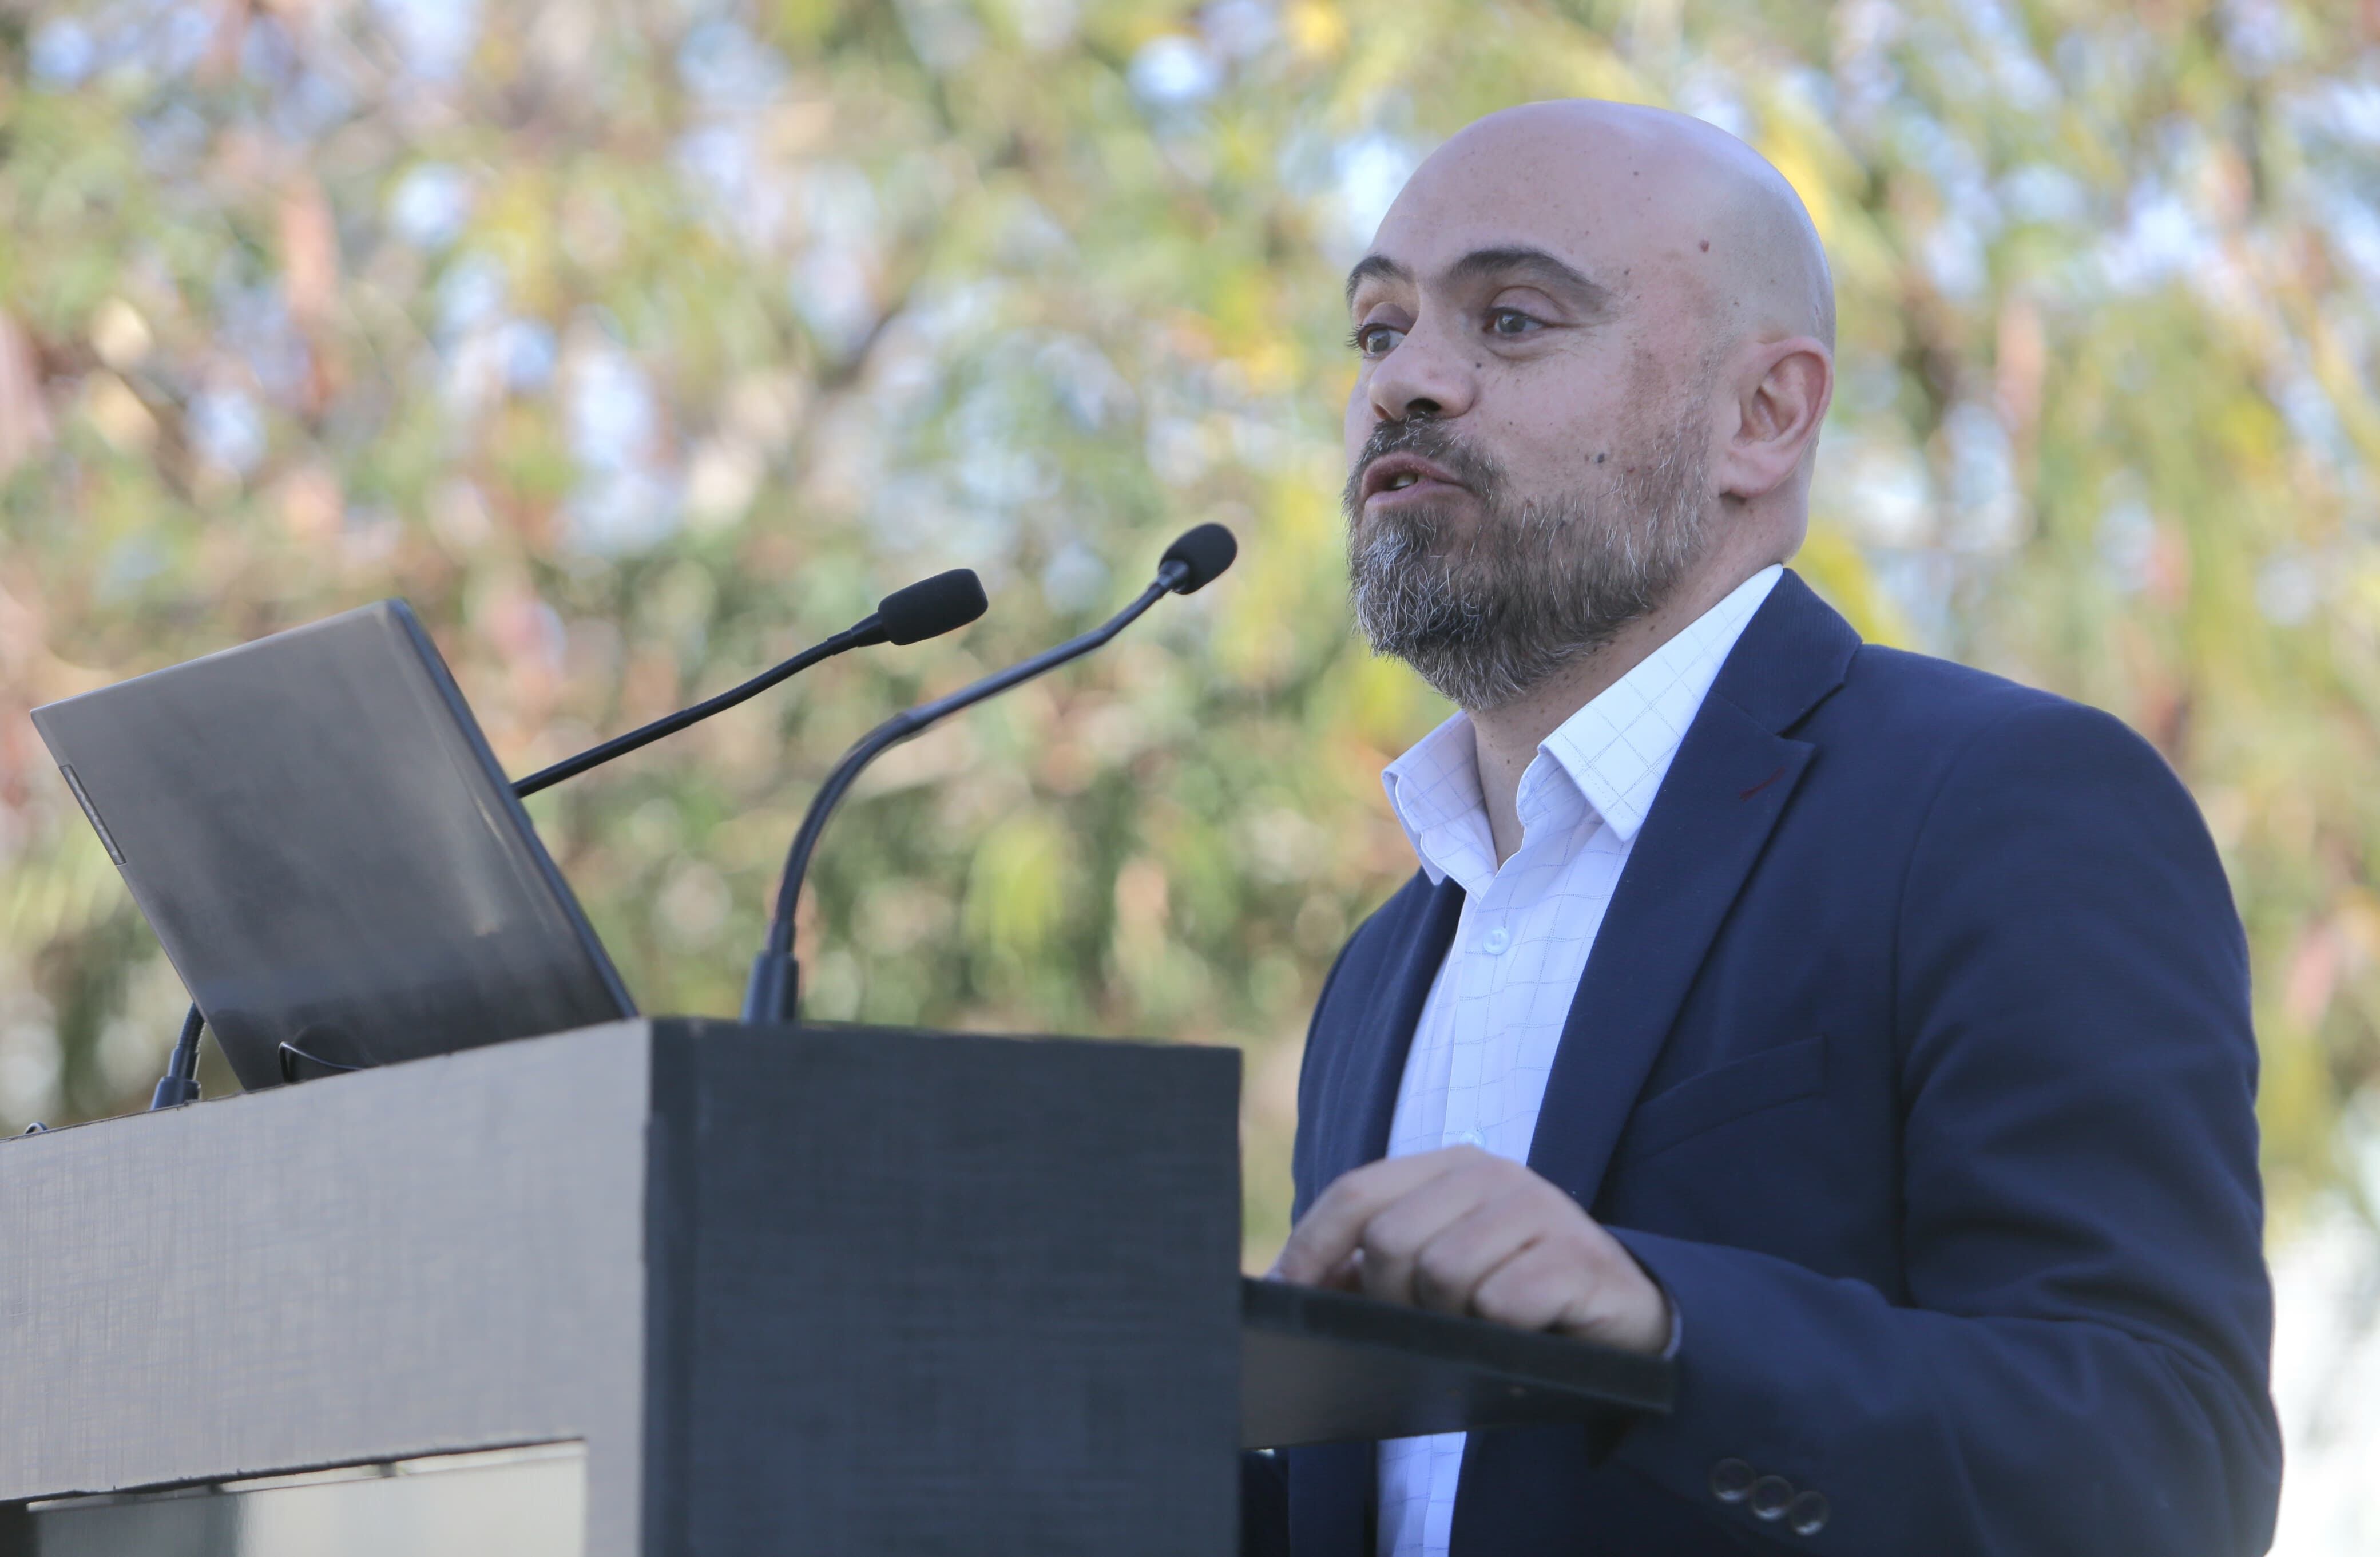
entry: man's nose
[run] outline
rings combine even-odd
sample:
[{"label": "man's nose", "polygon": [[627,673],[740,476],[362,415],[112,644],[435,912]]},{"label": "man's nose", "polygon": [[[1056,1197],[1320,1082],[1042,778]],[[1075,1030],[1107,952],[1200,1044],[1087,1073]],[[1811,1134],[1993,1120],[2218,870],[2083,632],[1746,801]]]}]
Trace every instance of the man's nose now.
[{"label": "man's nose", "polygon": [[1367,385],[1375,420],[1402,421],[1417,416],[1444,420],[1466,414],[1475,399],[1476,382],[1475,366],[1432,321],[1420,321],[1376,367]]}]

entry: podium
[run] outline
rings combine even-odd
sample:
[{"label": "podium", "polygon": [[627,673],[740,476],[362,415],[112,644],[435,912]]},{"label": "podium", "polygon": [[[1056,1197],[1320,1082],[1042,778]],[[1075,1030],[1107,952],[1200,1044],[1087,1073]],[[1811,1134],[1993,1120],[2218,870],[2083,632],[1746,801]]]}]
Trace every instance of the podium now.
[{"label": "podium", "polygon": [[1228,1049],[639,1019],[0,1143],[0,1556],[256,1557],[302,1551],[642,1557],[804,1553],[1231,1553],[1241,1445],[1664,1408],[1666,1364],[1338,1296],[1241,1282],[1237,1052]]}]

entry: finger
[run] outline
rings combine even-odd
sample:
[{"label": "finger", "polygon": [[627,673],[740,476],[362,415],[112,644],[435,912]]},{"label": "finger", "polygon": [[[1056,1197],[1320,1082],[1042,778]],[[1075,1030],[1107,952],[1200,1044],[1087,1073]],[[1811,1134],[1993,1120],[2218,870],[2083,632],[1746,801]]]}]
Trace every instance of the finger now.
[{"label": "finger", "polygon": [[1533,1198],[1508,1190],[1492,1196],[1442,1229],[1416,1253],[1411,1279],[1412,1301],[1418,1306],[1456,1315],[1472,1312],[1474,1296],[1480,1284],[1506,1263],[1547,1236],[1549,1229]]},{"label": "finger", "polygon": [[1573,1251],[1554,1241],[1541,1239],[1524,1248],[1482,1279],[1470,1294],[1470,1308],[1478,1317],[1527,1331],[1548,1330],[1586,1307],[1592,1279]]},{"label": "finger", "polygon": [[1482,1283],[1473,1300],[1481,1317],[1529,1329],[1551,1329],[1621,1348],[1647,1354],[1661,1351],[1670,1334],[1672,1322],[1668,1296],[1624,1248],[1599,1229],[1591,1229],[1588,1237],[1556,1236],[1533,1247]]},{"label": "finger", "polygon": [[1281,1280],[1308,1284],[1320,1283],[1358,1247],[1364,1229],[1379,1209],[1415,1186],[1451,1170],[1454,1164],[1481,1155],[1465,1147],[1377,1162],[1344,1174],[1326,1189],[1297,1223],[1275,1264],[1273,1272]]},{"label": "finger", "polygon": [[1383,1300],[1410,1304],[1419,1302],[1414,1283],[1417,1259],[1425,1247],[1509,1186],[1506,1174],[1512,1165],[1484,1158],[1480,1161],[1457,1164],[1381,1208],[1359,1234],[1365,1293]]}]

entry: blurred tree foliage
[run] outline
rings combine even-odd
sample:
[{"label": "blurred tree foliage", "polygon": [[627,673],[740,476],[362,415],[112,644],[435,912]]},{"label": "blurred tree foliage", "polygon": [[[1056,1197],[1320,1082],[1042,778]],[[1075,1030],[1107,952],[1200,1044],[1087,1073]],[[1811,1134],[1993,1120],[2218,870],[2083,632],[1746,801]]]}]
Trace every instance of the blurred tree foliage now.
[{"label": "blurred tree foliage", "polygon": [[1087,663],[894,754],[830,834],[803,943],[818,1016],[1240,1042],[1250,1052],[1251,1247],[1279,1235],[1297,1035],[1334,948],[1412,865],[1377,790],[1377,769],[1444,712],[1413,679],[1352,643],[1342,602],[1335,419],[1350,379],[1337,282],[1416,157],[1472,116],[1517,101],[1582,93],[1672,103],[1743,134],[1801,188],[1834,255],[1845,328],[1806,573],[1872,636],[1951,654],[2111,707],[2155,739],[2195,786],[2232,869],[2258,961],[2271,1162],[2281,1195],[2333,1175],[2342,1111],[2380,1069],[2380,529],[2372,477],[2380,456],[2380,6],[2265,0],[1747,0],[1538,3],[1078,0],[83,0],[0,15],[0,1118],[84,1116],[136,1104],[174,1028],[179,991],[21,713],[28,706],[396,592],[431,622],[504,760],[521,772],[736,678],[863,614],[881,590],[948,565],[984,570],[995,610],[959,639],[841,660],[759,704],[540,799],[538,821],[649,1010],[731,1010],[784,841],[822,769],[881,713],[1086,626],[1129,594],[1181,525],[1221,518],[1246,544],[1241,569]]}]

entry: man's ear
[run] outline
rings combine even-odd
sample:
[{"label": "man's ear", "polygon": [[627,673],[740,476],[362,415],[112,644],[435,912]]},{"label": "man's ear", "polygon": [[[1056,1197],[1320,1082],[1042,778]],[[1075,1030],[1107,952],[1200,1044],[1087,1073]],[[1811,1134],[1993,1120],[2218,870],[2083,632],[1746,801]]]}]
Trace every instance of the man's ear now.
[{"label": "man's ear", "polygon": [[1721,452],[1716,484],[1722,495],[1744,501],[1759,497],[1785,483],[1795,472],[1816,436],[1831,399],[1834,369],[1829,349],[1814,337],[1799,336],[1760,345],[1733,382],[1737,389],[1736,428]]}]

